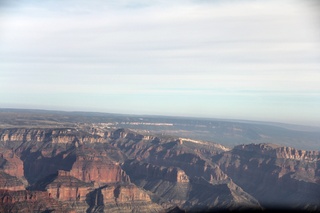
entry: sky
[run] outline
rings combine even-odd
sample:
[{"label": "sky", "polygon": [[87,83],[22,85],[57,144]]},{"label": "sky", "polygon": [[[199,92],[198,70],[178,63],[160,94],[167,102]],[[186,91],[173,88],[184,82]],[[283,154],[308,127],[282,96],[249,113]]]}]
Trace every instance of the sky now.
[{"label": "sky", "polygon": [[50,0],[46,1],[30,0],[0,0],[0,108],[28,108],[73,111],[90,111],[115,113],[161,115],[254,120],[316,125],[320,126],[320,25],[316,1],[274,0],[265,1],[259,0],[169,0]]}]

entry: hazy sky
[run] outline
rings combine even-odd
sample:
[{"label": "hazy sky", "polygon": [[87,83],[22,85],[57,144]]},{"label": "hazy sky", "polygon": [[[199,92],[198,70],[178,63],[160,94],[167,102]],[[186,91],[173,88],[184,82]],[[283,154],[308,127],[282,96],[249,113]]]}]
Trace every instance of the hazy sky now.
[{"label": "hazy sky", "polygon": [[225,0],[153,0],[66,0],[36,1],[2,0],[0,6],[0,107],[30,108],[110,112],[115,113],[173,115],[289,122],[320,125],[320,33],[316,5],[312,1],[250,0],[239,1]]}]

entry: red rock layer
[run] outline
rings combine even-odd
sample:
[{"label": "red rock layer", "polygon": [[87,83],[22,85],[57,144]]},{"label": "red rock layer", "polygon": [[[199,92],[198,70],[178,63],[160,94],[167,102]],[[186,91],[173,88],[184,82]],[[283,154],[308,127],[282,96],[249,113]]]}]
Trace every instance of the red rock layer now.
[{"label": "red rock layer", "polygon": [[1,149],[0,152],[0,160],[3,161],[1,168],[4,172],[12,176],[15,176],[19,178],[22,178],[24,175],[23,161],[21,160],[20,159],[13,151],[5,149]]},{"label": "red rock layer", "polygon": [[25,188],[25,187],[22,181],[16,177],[14,176],[12,176],[2,171],[0,171],[0,189],[16,191],[14,190],[24,190]]},{"label": "red rock layer", "polygon": [[69,213],[74,213],[76,212],[64,205],[60,202],[54,199],[50,198],[47,192],[35,191],[19,190],[21,191],[0,190],[0,212],[42,212],[49,211]]},{"label": "red rock layer", "polygon": [[129,178],[126,174],[121,168],[118,163],[113,162],[105,156],[98,156],[100,157],[92,156],[77,156],[77,158],[71,169],[70,174],[71,175],[85,182],[89,182],[94,181],[100,183],[126,182],[129,182]]},{"label": "red rock layer", "polygon": [[64,171],[59,171],[57,177],[50,183],[46,186],[46,190],[48,191],[50,197],[55,198],[61,201],[84,201],[86,200],[86,196],[93,188],[93,184],[89,183],[85,183],[75,178],[70,175],[70,172]]},{"label": "red rock layer", "polygon": [[142,201],[149,202],[151,201],[150,197],[146,192],[132,184],[127,184],[129,185],[109,185],[106,187],[101,189],[101,192],[104,198],[104,203],[115,202],[119,203],[123,203],[135,201]]}]

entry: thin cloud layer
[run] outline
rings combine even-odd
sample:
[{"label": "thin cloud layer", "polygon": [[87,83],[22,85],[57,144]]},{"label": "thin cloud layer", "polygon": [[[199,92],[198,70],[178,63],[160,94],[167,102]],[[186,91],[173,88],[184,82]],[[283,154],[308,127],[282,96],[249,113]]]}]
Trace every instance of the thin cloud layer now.
[{"label": "thin cloud layer", "polygon": [[[1,23],[0,32],[0,88],[4,106],[13,107],[17,106],[67,109],[112,112],[161,114],[272,120],[292,122],[316,123],[320,117],[313,109],[320,106],[320,70],[319,65],[320,49],[317,24],[310,12],[308,6],[296,1],[137,1],[14,1],[2,5],[0,16]],[[85,105],[82,100],[90,97],[91,104]]]}]

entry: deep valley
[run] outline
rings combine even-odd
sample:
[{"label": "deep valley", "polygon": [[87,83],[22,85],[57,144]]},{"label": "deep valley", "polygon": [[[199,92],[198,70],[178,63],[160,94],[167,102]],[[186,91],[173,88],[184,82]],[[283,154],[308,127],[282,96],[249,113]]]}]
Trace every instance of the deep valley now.
[{"label": "deep valley", "polygon": [[[15,118],[24,117],[19,124],[16,118],[10,120],[11,112],[2,112],[0,135],[0,212],[175,212],[184,211],[191,212],[224,210],[233,211],[250,210],[259,211],[277,208],[315,212],[320,210],[319,196],[320,192],[320,152],[316,150],[305,150],[273,143],[244,143],[232,147],[208,141],[155,133],[138,131],[126,128],[117,128],[108,121],[101,122],[100,117],[88,119],[81,123],[81,116],[61,122],[62,116],[43,116],[43,120],[39,120],[39,115],[19,114]],[[30,118],[38,116],[37,120]],[[91,120],[98,119],[97,123]]]}]

